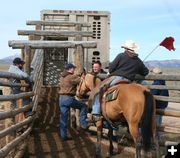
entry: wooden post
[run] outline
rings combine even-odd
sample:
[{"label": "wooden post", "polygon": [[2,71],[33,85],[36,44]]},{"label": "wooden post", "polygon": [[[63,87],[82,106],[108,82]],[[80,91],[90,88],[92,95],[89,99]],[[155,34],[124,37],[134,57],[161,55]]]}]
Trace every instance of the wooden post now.
[{"label": "wooden post", "polygon": [[[33,37],[29,36],[29,40],[40,40],[41,38],[41,36],[37,36],[33,35]],[[32,49],[31,52],[31,62],[33,58],[35,53],[36,49]],[[36,30],[41,30],[41,25],[37,24],[35,27]]]},{"label": "wooden post", "polygon": [[[25,119],[24,112],[20,113],[17,115],[17,120],[15,121],[19,122],[23,121]],[[17,107],[18,108],[22,108],[23,104],[23,99],[19,99],[16,101]]]},{"label": "wooden post", "polygon": [[[24,120],[25,118],[24,112],[20,113],[17,115],[17,122],[20,122]],[[22,108],[23,106],[23,99],[19,99],[16,101],[17,107],[18,108]],[[21,91],[24,92],[25,92],[27,88],[25,87],[21,87]],[[21,80],[21,82],[20,80],[21,84],[26,84],[25,80]],[[27,98],[26,97],[26,99],[27,99]]]},{"label": "wooden post", "polygon": [[29,46],[25,46],[25,50],[24,48],[25,52],[25,69],[26,73],[30,74],[30,64],[31,60],[30,62],[31,56],[30,57],[31,50]]},{"label": "wooden post", "polygon": [[[73,63],[77,66],[76,71],[77,74],[79,74],[83,71],[84,65],[84,57],[82,45],[78,45],[75,49],[75,50],[73,54]],[[76,123],[77,127],[80,127],[80,112],[78,108],[75,113],[76,117]],[[77,31],[81,31],[82,29],[81,25],[79,23],[77,26],[76,24],[75,30]],[[82,40],[82,36],[80,35],[76,35],[75,38],[76,41],[80,41]]]},{"label": "wooden post", "polygon": [[[29,63],[31,63],[35,50],[36,49],[31,49],[29,53]],[[29,35],[28,37],[29,41],[34,40],[34,35]],[[29,71],[29,73],[30,73],[30,72]]]},{"label": "wooden post", "polygon": [[25,59],[25,54],[24,49],[21,49],[21,57],[24,61]]},{"label": "wooden post", "polygon": [[[75,50],[73,54],[73,63],[77,66],[76,70],[76,74],[77,72],[78,74],[82,72],[84,67],[84,56],[83,49],[82,45],[78,45],[75,49]],[[80,41],[82,40],[82,36],[80,35],[76,35],[75,38],[76,41]],[[77,30],[75,31],[81,31],[82,28],[81,25],[76,25],[75,29]]]},{"label": "wooden post", "polygon": [[[42,27],[41,24],[37,24],[35,27],[35,30],[41,30]],[[34,36],[34,40],[40,40],[41,38],[42,37],[36,36]]]}]

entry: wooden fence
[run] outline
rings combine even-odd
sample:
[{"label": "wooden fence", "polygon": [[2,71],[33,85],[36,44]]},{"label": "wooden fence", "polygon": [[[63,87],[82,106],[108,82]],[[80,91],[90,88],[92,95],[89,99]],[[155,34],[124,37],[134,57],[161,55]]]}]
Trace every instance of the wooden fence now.
[{"label": "wooden fence", "polygon": [[[145,77],[137,75],[136,78],[136,80],[142,80],[146,82],[146,83],[144,86],[148,87],[150,89],[167,89],[172,91],[176,91],[180,92],[180,84],[176,85],[151,85],[153,80],[164,80],[167,82],[169,81],[176,82],[180,83],[180,75],[175,75],[161,74],[155,75],[150,73],[150,74]],[[163,109],[157,109],[156,114],[160,115],[173,117],[178,118],[180,118],[180,110],[176,109],[170,110],[166,108],[167,109],[161,110]],[[157,100],[166,101],[174,103],[179,103],[179,108],[180,106],[180,97],[178,96],[171,96],[171,95],[167,97],[168,96],[160,96],[154,95],[155,99]],[[162,126],[158,127],[158,130],[162,132],[174,133],[175,134],[180,134],[180,127],[175,127],[171,125],[172,126]],[[105,78],[108,76],[105,74],[100,74],[99,77],[101,78]]]},{"label": "wooden fence", "polygon": [[[34,68],[32,76],[33,81],[35,81],[33,87],[32,91],[26,91],[22,93],[16,94],[11,94],[10,91],[11,87],[26,87],[30,86],[26,83],[22,84],[9,82],[9,79],[13,79],[22,80],[26,79],[19,75],[13,73],[5,72],[0,72],[0,79],[1,77],[0,84],[2,86],[4,86],[3,93],[4,94],[0,96],[0,101],[4,103],[6,108],[4,112],[0,112],[0,120],[4,120],[5,124],[5,129],[1,130],[0,133],[0,139],[2,139],[6,137],[5,143],[6,145],[0,149],[0,157],[8,157],[6,156],[15,157],[21,157],[23,152],[26,147],[27,143],[27,138],[29,135],[32,129],[33,123],[36,117],[36,110],[38,102],[38,96],[40,92],[40,88],[42,84],[42,70],[43,54],[42,50],[37,50],[39,51],[35,53],[33,61],[31,66]],[[22,102],[16,102],[18,106],[14,108],[13,103],[13,101],[21,100],[23,99],[27,99],[32,100],[31,104],[30,105],[30,101],[28,105],[22,106]],[[20,115],[22,116],[27,110],[31,110],[31,112],[28,117],[20,119]]]},{"label": "wooden fence", "polygon": [[[177,82],[179,83],[180,81],[180,76],[178,75],[166,75],[161,74],[157,75],[150,74],[143,79],[146,81],[147,85],[144,86],[146,86],[150,89],[168,89],[169,91],[173,91],[177,92],[180,91],[180,84],[168,85],[169,84],[163,85],[151,85],[151,81],[159,79],[161,80],[165,80],[167,84],[168,81]],[[176,109],[171,110],[167,108],[163,110],[158,108],[156,114],[160,115],[173,117],[176,118],[180,118],[180,110]],[[167,125],[169,126],[163,126],[157,127],[158,130],[162,132],[174,133],[175,134],[180,134],[180,127],[178,127],[171,125]],[[160,96],[154,95],[155,99],[163,101],[167,101],[173,103],[179,103],[179,108],[180,106],[180,98],[177,96],[172,96],[170,95],[169,97],[165,96]],[[142,79],[144,78],[138,77]]]}]

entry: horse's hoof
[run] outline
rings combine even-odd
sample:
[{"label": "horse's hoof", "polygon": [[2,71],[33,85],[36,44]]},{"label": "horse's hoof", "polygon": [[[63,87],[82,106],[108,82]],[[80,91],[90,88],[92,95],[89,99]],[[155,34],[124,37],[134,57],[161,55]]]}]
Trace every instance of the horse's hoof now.
[{"label": "horse's hoof", "polygon": [[106,154],[106,158],[110,158],[111,156],[111,155],[108,151]]},{"label": "horse's hoof", "polygon": [[114,149],[113,151],[113,155],[121,154],[120,153],[120,151],[118,149]]},{"label": "horse's hoof", "polygon": [[100,155],[97,155],[97,154],[93,157],[96,158],[100,158]]},{"label": "horse's hoof", "polygon": [[110,158],[111,156],[116,155],[120,153],[118,150],[113,150],[113,152],[109,153],[111,152],[107,152],[106,154],[106,158]]}]

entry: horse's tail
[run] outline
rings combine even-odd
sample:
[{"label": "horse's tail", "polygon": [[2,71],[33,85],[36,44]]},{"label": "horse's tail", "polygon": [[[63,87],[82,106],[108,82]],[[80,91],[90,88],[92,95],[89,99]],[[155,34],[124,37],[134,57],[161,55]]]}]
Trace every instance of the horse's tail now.
[{"label": "horse's tail", "polygon": [[153,106],[154,108],[153,104],[154,104],[153,96],[150,92],[146,91],[144,91],[145,100],[144,105],[144,110],[141,120],[141,130],[142,140],[143,148],[146,152],[147,151],[150,149],[151,145],[151,143],[152,139],[151,139],[153,135],[152,125],[153,109],[154,111]]}]

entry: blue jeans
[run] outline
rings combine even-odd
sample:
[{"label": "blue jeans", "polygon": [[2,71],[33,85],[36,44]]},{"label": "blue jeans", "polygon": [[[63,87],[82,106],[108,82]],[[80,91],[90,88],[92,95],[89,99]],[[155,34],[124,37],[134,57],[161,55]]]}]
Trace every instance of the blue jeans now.
[{"label": "blue jeans", "polygon": [[[94,104],[93,102],[92,109],[92,114],[100,114],[100,106],[99,95],[98,93],[95,97]],[[114,85],[119,81],[122,80],[129,81],[131,81],[123,77],[119,76],[115,76],[115,77],[110,84],[110,87]]]},{"label": "blue jeans", "polygon": [[[156,115],[156,126],[161,126],[162,120],[162,116],[160,115]],[[160,133],[161,132],[157,131],[156,135],[159,141],[160,137]]]},{"label": "blue jeans", "polygon": [[[31,98],[29,99],[23,99],[23,104],[22,102],[23,106],[22,104],[23,107],[29,104],[32,105],[32,99]],[[26,110],[24,113],[25,117],[29,115],[32,111],[32,109],[28,109],[30,110]]]},{"label": "blue jeans", "polygon": [[60,114],[60,134],[62,139],[66,138],[67,136],[67,128],[68,118],[68,114],[70,110],[70,107],[77,109],[80,109],[80,125],[82,126],[86,126],[87,124],[86,117],[87,119],[87,112],[86,105],[77,100],[73,97],[69,96],[60,96],[59,98]]}]

